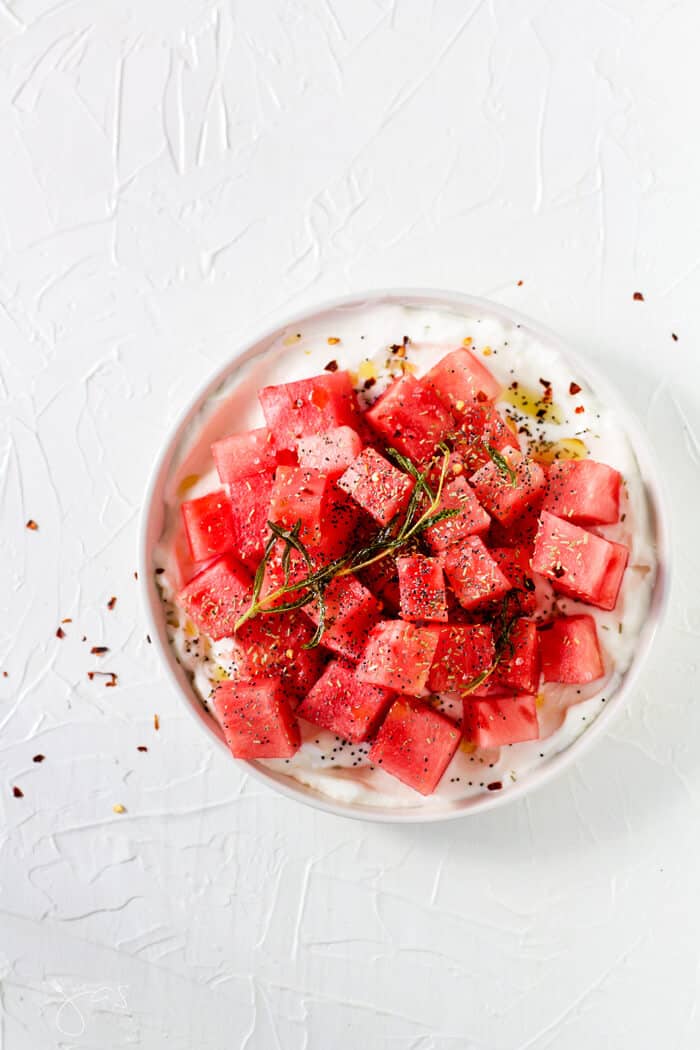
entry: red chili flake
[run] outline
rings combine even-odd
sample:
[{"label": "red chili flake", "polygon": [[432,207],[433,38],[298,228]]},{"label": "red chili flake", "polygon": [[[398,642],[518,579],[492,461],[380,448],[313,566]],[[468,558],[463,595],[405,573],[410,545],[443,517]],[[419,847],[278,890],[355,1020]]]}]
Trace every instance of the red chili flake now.
[{"label": "red chili flake", "polygon": [[26,524],[26,528],[32,531],[38,531],[39,527],[36,521],[32,519],[29,519]]},{"label": "red chili flake", "polygon": [[16,798],[23,798],[24,794],[22,790],[17,786],[13,786],[13,796]]},{"label": "red chili flake", "polygon": [[62,619],[61,623],[65,624],[66,623],[72,623],[73,621],[71,617]]},{"label": "red chili flake", "polygon": [[523,285],[523,280],[518,280],[517,282],[517,286],[519,287]]},{"label": "red chili flake", "polygon": [[138,751],[143,753],[148,751],[148,747],[144,745],[141,745],[137,746],[137,751]]},{"label": "red chili flake", "polygon": [[364,381],[363,386],[363,390],[369,390],[375,385],[377,381],[375,377],[371,377]]},{"label": "red chili flake", "polygon": [[56,631],[56,636],[58,639],[62,639],[65,637],[65,633],[61,626],[59,626]]},{"label": "red chili flake", "polygon": [[34,756],[33,757],[33,762],[38,764],[42,763],[45,759],[45,756],[40,753]]},{"label": "red chili flake", "polygon": [[98,655],[102,655],[108,652],[109,648],[105,646],[94,646],[90,650],[91,654]]},{"label": "red chili flake", "polygon": [[108,602],[107,605],[108,610],[112,611],[115,607],[116,606],[117,600],[116,596],[112,596]]},{"label": "red chili flake", "polygon": [[539,378],[539,382],[542,386],[546,388],[550,388],[552,386],[551,381],[541,378]]},{"label": "red chili flake", "polygon": [[580,405],[576,406],[575,410],[574,410],[576,414],[581,414],[585,412],[585,410],[584,406]]},{"label": "red chili flake", "polygon": [[327,363],[324,367],[325,371],[333,372],[337,371],[339,366],[337,361],[334,359]]},{"label": "red chili flake", "polygon": [[110,680],[104,683],[106,687],[114,687],[117,685],[118,677],[117,673],[113,672],[94,671],[90,671],[86,674],[91,682],[96,676],[105,677]]},{"label": "red chili flake", "polygon": [[677,342],[679,337],[678,336],[676,333],[671,333],[671,338],[672,336],[673,341]]},{"label": "red chili flake", "polygon": [[3,671],[2,673],[4,678],[5,678],[9,677],[9,673],[7,671]]},{"label": "red chili flake", "polygon": [[478,390],[476,396],[476,400],[482,403],[489,400],[487,395],[484,391]]},{"label": "red chili flake", "polygon": [[156,712],[156,714],[154,714],[154,728],[157,732],[160,728],[160,723],[159,716]]},{"label": "red chili flake", "polygon": [[486,786],[489,791],[494,791],[502,789],[502,781],[493,781]]},{"label": "red chili flake", "polygon": [[135,580],[138,580],[138,572],[136,571],[134,571],[133,576]]},{"label": "red chili flake", "polygon": [[638,292],[634,292],[633,296],[633,300],[636,301],[644,301],[644,297],[642,293],[637,291]]},{"label": "red chili flake", "polygon": [[572,381],[569,387],[569,395],[574,396],[579,393],[582,389],[580,385]]}]

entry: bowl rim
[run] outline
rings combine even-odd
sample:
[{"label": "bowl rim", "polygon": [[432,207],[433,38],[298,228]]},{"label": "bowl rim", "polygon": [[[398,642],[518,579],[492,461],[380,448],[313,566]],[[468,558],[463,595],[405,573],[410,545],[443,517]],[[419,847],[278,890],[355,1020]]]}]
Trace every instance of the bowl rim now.
[{"label": "bowl rim", "polygon": [[564,749],[503,792],[484,793],[446,804],[444,810],[421,805],[402,807],[375,806],[332,799],[297,780],[252,761],[240,760],[254,777],[283,796],[333,815],[369,822],[399,824],[434,823],[461,818],[497,808],[515,801],[548,783],[568,767],[598,739],[624,707],[640,675],[668,607],[671,558],[667,492],[653,452],[638,419],[609,380],[592,367],[555,332],[529,316],[493,300],[448,289],[412,287],[389,287],[335,296],[291,313],[244,338],[227,360],[207,378],[171,424],[150,473],[139,523],[139,584],[150,633],[170,684],[177,690],[191,716],[229,754],[220,729],[195,693],[186,673],[176,659],[167,638],[161,602],[151,565],[155,523],[162,510],[160,492],[186,427],[208,399],[241,363],[256,356],[286,329],[334,309],[388,304],[429,306],[482,312],[521,327],[554,348],[617,414],[633,446],[646,492],[654,530],[657,558],[656,576],[650,606],[631,662],[620,683],[594,721]]}]

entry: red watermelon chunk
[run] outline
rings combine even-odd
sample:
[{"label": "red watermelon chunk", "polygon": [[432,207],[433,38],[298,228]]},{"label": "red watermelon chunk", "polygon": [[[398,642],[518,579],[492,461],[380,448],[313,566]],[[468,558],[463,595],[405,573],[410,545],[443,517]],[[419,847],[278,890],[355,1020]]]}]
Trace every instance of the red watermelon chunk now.
[{"label": "red watermelon chunk", "polygon": [[469,480],[480,502],[491,515],[504,525],[510,524],[544,491],[546,480],[544,472],[541,466],[518,451],[506,451],[501,455],[511,472],[503,468],[491,460],[476,472]]},{"label": "red watermelon chunk", "polygon": [[299,465],[321,471],[331,478],[338,478],[362,452],[362,441],[357,431],[348,426],[341,426],[320,434],[313,434],[300,438],[297,448]]},{"label": "red watermelon chunk", "polygon": [[464,609],[473,609],[503,597],[511,587],[510,582],[499,568],[480,538],[471,535],[445,552],[444,559],[444,571],[459,603]]},{"label": "red watermelon chunk", "polygon": [[445,584],[442,565],[439,559],[424,557],[420,555],[410,555],[397,558],[397,564],[400,594],[400,615],[404,620],[446,622],[448,618]]},{"label": "red watermelon chunk", "polygon": [[491,401],[497,398],[503,388],[486,366],[470,350],[459,348],[444,356],[423,378],[421,382],[426,386],[434,390],[443,403],[459,418],[468,404],[479,398]]},{"label": "red watermelon chunk", "polygon": [[626,563],[628,552],[622,545],[616,544],[544,511],[541,517],[532,560],[533,571],[549,577],[555,590],[573,598],[608,609],[614,608]]},{"label": "red watermelon chunk", "polygon": [[362,681],[358,678],[352,665],[339,660],[334,660],[329,663],[324,672],[302,702],[297,712],[299,716],[354,743],[361,742],[372,736],[395,694],[389,690]]},{"label": "red watermelon chunk", "polygon": [[432,457],[438,444],[454,429],[454,418],[431,389],[423,385],[413,375],[408,374],[393,383],[366,413],[366,418],[375,432],[385,439],[388,445],[398,450],[417,464],[425,463]]},{"label": "red watermelon chunk", "polygon": [[224,554],[200,573],[177,595],[177,602],[186,612],[201,632],[215,640],[233,636],[235,623],[249,606],[252,595],[250,576],[231,554]]},{"label": "red watermelon chunk", "polygon": [[261,473],[238,479],[228,484],[232,511],[236,529],[236,554],[253,571],[261,559],[269,535],[270,505],[273,489],[273,476],[268,473]]},{"label": "red watermelon chunk", "polygon": [[611,548],[609,562],[596,600],[593,604],[607,611],[612,611],[615,607],[629,557],[629,551],[624,545],[608,540]]},{"label": "red watermelon chunk", "polygon": [[459,510],[457,515],[439,522],[428,529],[423,534],[430,549],[435,552],[444,550],[468,536],[485,532],[490,524],[489,516],[479,503],[475,494],[463,477],[458,477],[445,484],[436,513],[443,510]]},{"label": "red watermelon chunk", "polygon": [[509,449],[519,450],[518,438],[504,419],[491,403],[474,401],[466,405],[461,416],[459,429],[453,434],[452,445],[456,455],[460,457],[465,473],[469,476],[491,460],[487,448],[489,446],[499,452]]},{"label": "red watermelon chunk", "polygon": [[512,523],[504,525],[492,518],[487,540],[489,547],[519,547],[532,548],[539,526],[539,520],[544,494],[543,490]]},{"label": "red watermelon chunk", "polygon": [[[367,637],[371,629],[380,618],[381,608],[376,598],[360,582],[353,574],[347,574],[333,578],[324,593],[326,611],[325,616],[325,626],[322,642],[325,647],[352,661],[357,661],[362,654]],[[312,602],[302,608],[315,625],[319,623],[319,611],[316,603]]]},{"label": "red watermelon chunk", "polygon": [[260,615],[242,625],[235,636],[232,655],[236,663],[240,677],[247,679],[264,678],[278,678],[289,687],[290,697],[301,697],[310,689],[321,673],[324,661],[323,652],[317,648],[308,650],[303,648],[312,638],[313,630],[307,619],[297,611],[271,615]]},{"label": "red watermelon chunk", "polygon": [[537,609],[537,599],[536,586],[531,567],[532,547],[490,547],[488,551],[505,576],[509,579],[513,593],[512,597],[517,600],[517,608],[524,615],[533,615]]},{"label": "red watermelon chunk", "polygon": [[330,478],[319,471],[300,467],[278,467],[275,476],[269,509],[270,519],[290,529],[300,520],[301,526],[299,537],[304,544],[312,546],[320,545],[322,538],[322,528],[324,524],[324,504],[330,485]]},{"label": "red watermelon chunk", "polygon": [[438,641],[428,681],[428,688],[433,692],[455,692],[465,687],[475,678],[490,667],[494,658],[494,647],[492,629],[487,623],[461,626],[446,626],[439,629]]},{"label": "red watermelon chunk", "polygon": [[574,684],[586,684],[601,677],[605,674],[597,633],[595,621],[592,616],[584,614],[559,619],[540,629],[542,668],[545,681]]},{"label": "red watermelon chunk", "polygon": [[190,545],[184,528],[184,524],[178,529],[173,540],[172,547],[174,559],[172,567],[173,577],[172,583],[176,589],[181,590],[195,576],[215,560],[214,558],[199,562],[193,561]]},{"label": "red watermelon chunk", "polygon": [[224,733],[227,744],[236,758],[252,760],[266,758],[291,758],[301,745],[299,728],[290,703],[287,688],[277,679],[259,678],[253,681],[235,680],[223,682],[216,689],[213,699],[214,711]]},{"label": "red watermelon chunk", "polygon": [[422,694],[426,684],[437,645],[438,635],[435,628],[414,626],[400,620],[378,622],[371,632],[357,670],[358,677],[363,681],[412,695]]},{"label": "red watermelon chunk", "polygon": [[484,699],[464,698],[463,703],[463,716],[462,729],[465,739],[480,748],[496,748],[515,743],[539,739],[539,730],[535,695],[508,695]]},{"label": "red watermelon chunk", "polygon": [[561,518],[580,525],[610,524],[619,521],[621,476],[617,470],[605,464],[588,459],[552,462],[547,471],[547,490],[543,506],[545,510]]},{"label": "red watermelon chunk", "polygon": [[373,449],[369,447],[364,449],[355,461],[346,470],[338,481],[338,486],[347,493],[369,514],[381,525],[387,525],[395,515],[405,510],[415,486],[413,478],[399,470]]},{"label": "red watermelon chunk", "polygon": [[513,625],[510,632],[494,677],[496,683],[520,693],[537,694],[540,678],[540,646],[536,623],[520,617]]},{"label": "red watermelon chunk", "polygon": [[459,745],[460,735],[458,727],[447,717],[426,704],[413,701],[405,697],[399,697],[392,705],[369,752],[370,761],[423,795],[430,795],[436,788]]},{"label": "red watermelon chunk", "polygon": [[270,433],[265,427],[244,432],[232,434],[214,443],[210,449],[222,484],[230,484],[240,479],[261,473],[274,471],[276,466],[276,456]]},{"label": "red watermelon chunk", "polygon": [[361,416],[349,373],[345,371],[337,371],[289,383],[265,387],[258,394],[267,425],[277,449],[294,449],[300,437],[323,433],[334,428],[344,426],[356,427]]},{"label": "red watermelon chunk", "polygon": [[234,548],[236,544],[236,536],[231,504],[228,496],[225,491],[221,490],[181,503],[181,512],[193,562],[201,562],[226,552]]}]

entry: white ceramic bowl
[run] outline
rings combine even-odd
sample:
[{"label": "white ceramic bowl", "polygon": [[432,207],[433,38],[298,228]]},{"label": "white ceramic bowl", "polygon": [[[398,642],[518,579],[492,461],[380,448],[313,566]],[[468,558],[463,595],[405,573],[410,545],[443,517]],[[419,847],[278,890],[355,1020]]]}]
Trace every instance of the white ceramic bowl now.
[{"label": "white ceramic bowl", "polygon": [[561,339],[538,323],[497,303],[458,293],[430,290],[394,289],[376,291],[339,298],[285,319],[243,347],[206,384],[178,420],[155,467],[146,495],[141,524],[139,577],[143,586],[151,633],[164,665],[166,674],[196,720],[216,745],[228,751],[218,724],[205,709],[168,643],[163,606],[155,583],[153,552],[163,529],[164,513],[163,494],[171,463],[186,429],[210,395],[245,362],[264,353],[283,331],[339,307],[372,306],[383,303],[467,310],[518,324],[555,349],[571,364],[573,374],[582,376],[605,404],[614,408],[632,442],[647,491],[656,541],[658,568],[650,610],[638,641],[635,655],[620,684],[591,725],[565,749],[547,760],[506,791],[473,796],[456,802],[447,800],[443,807],[425,807],[417,794],[415,806],[391,808],[335,801],[285,775],[277,773],[256,762],[245,762],[252,774],[272,788],[289,797],[334,814],[378,822],[407,823],[441,821],[493,808],[514,800],[546,782],[576,759],[593,741],[602,735],[630,695],[651,645],[666,606],[669,572],[669,543],[663,491],[646,436],[618,393],[562,343]]}]

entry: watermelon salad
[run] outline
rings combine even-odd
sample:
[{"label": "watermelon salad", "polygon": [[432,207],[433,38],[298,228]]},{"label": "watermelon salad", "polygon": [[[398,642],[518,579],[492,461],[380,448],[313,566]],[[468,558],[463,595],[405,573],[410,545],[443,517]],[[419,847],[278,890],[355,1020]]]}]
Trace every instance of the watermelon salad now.
[{"label": "watermelon salad", "polygon": [[342,312],[319,319],[306,331],[285,333],[248,375],[234,377],[190,429],[172,473],[165,533],[156,552],[156,570],[173,647],[236,758],[261,762],[328,795],[367,804],[414,805],[507,789],[531,768],[566,746],[593,721],[628,665],[650,598],[655,561],[643,488],[630,443],[605,408],[552,349],[500,321],[386,307],[377,318]]}]

